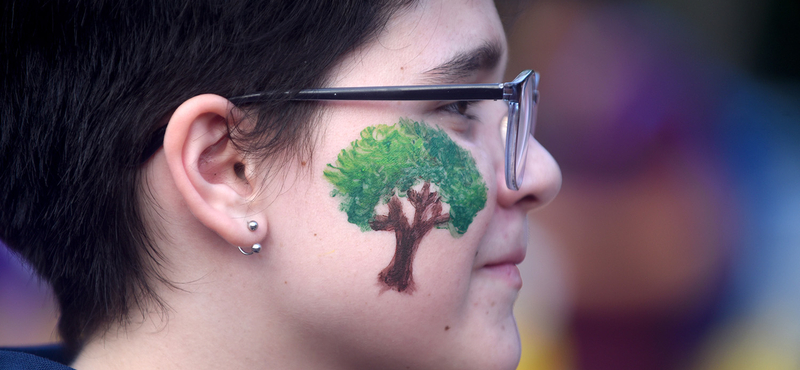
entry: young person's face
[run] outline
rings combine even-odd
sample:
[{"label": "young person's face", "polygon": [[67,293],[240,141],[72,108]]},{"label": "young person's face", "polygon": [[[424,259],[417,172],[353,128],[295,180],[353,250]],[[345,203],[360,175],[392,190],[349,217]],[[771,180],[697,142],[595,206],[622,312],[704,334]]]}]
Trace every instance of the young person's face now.
[{"label": "young person's face", "polygon": [[[337,363],[355,368],[515,368],[520,354],[520,342],[511,309],[522,283],[516,266],[524,257],[526,245],[526,213],[552,200],[560,185],[560,173],[553,159],[535,140],[529,144],[525,182],[519,191],[510,191],[505,184],[501,122],[508,106],[503,102],[485,101],[470,105],[463,115],[448,102],[326,102],[311,161],[287,165],[288,172],[267,185],[264,195],[269,232],[261,254],[249,257],[263,260],[264,292],[270,294],[263,307],[287,318],[273,324],[288,333],[285,339],[307,349],[308,358],[335,369]],[[395,16],[378,39],[353,53],[331,74],[331,86],[413,85],[443,83],[502,83],[507,52],[503,29],[492,1],[430,1],[425,1]],[[465,197],[473,201],[474,219],[460,222],[462,234],[449,231],[447,216],[434,221],[439,227],[424,227],[422,220],[416,223],[410,197],[398,197],[408,229],[392,224],[386,196],[378,207],[366,211],[375,210],[372,221],[384,218],[386,225],[353,223],[341,205],[355,195],[335,194],[332,173],[367,183],[376,172],[373,157],[346,165],[339,161],[342,150],[351,150],[365,128],[398,123],[402,118],[420,122],[430,133],[440,129],[474,161],[474,171],[461,169],[486,186],[474,186]],[[413,188],[422,193],[424,184],[444,197],[441,212],[431,203],[424,219],[431,220],[466,202],[460,194],[467,191],[438,177],[419,177]],[[497,63],[457,63],[475,56],[489,44],[500,51]],[[417,249],[398,258],[412,267],[410,271],[399,268],[386,272],[398,248]],[[399,147],[386,164],[413,155],[399,140],[387,139],[382,143]],[[441,74],[450,66],[463,64],[457,75]],[[429,139],[416,138],[417,145],[432,145]],[[364,193],[379,191],[365,186]]]}]

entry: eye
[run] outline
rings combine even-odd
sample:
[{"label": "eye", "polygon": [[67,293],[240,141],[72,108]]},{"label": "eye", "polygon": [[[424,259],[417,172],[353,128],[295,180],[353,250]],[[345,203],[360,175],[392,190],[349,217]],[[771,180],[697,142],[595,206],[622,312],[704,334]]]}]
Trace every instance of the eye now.
[{"label": "eye", "polygon": [[475,126],[479,121],[478,111],[475,103],[480,103],[477,101],[453,101],[451,102],[442,102],[443,105],[438,106],[435,111],[440,114],[441,122],[442,126],[447,128],[456,134],[468,140],[474,139],[474,132]]},{"label": "eye", "polygon": [[440,107],[439,109],[446,112],[463,116],[469,119],[475,119],[476,117],[468,113],[469,109],[475,102],[473,101],[456,101],[451,103],[450,103]]}]

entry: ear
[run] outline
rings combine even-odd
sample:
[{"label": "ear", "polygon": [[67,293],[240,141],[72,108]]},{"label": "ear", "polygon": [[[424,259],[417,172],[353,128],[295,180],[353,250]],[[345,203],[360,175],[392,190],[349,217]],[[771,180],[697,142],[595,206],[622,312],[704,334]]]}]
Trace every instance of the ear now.
[{"label": "ear", "polygon": [[[170,119],[166,131],[164,141],[164,154],[174,182],[192,214],[203,224],[234,246],[245,246],[258,243],[265,238],[267,228],[266,219],[263,215],[255,213],[250,207],[254,190],[252,181],[248,179],[248,173],[252,173],[252,163],[247,163],[245,156],[233,146],[229,139],[227,124],[229,118],[237,119],[237,112],[231,102],[221,96],[206,94],[191,98],[178,107]],[[248,221],[256,221],[259,226],[254,232],[248,228]]]}]

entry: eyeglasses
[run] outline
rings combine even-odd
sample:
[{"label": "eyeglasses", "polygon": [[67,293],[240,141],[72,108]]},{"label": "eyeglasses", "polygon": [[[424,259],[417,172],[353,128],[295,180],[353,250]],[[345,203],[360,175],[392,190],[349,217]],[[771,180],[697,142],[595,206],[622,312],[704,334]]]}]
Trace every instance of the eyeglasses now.
[{"label": "eyeglasses", "polygon": [[[363,87],[324,88],[300,90],[292,100],[297,101],[341,100],[382,101],[463,101],[502,100],[508,103],[508,114],[506,118],[505,171],[506,184],[509,189],[518,190],[523,180],[529,138],[533,135],[537,116],[539,74],[531,70],[524,70],[511,82],[496,84],[469,84]],[[234,97],[228,100],[237,105],[248,104],[273,99],[276,93],[264,92]],[[142,158],[146,161],[162,144],[166,125],[156,132],[154,141],[147,147]]]}]

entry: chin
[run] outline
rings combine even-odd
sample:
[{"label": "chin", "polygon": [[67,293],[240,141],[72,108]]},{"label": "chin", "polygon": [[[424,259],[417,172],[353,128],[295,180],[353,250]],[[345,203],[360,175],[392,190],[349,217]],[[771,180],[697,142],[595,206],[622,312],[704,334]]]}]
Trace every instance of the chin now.
[{"label": "chin", "polygon": [[507,369],[512,370],[516,369],[519,363],[521,355],[521,342],[516,325],[514,325],[512,329],[514,335],[509,338],[505,343],[495,346],[495,352],[494,356],[490,354],[489,358],[493,358],[493,362],[486,365],[485,369]]},{"label": "chin", "polygon": [[498,346],[494,346],[491,353],[483,351],[484,357],[470,361],[468,365],[462,368],[467,369],[473,369],[477,370],[482,369],[512,370],[516,369],[519,363],[521,354],[521,346],[518,341],[504,348],[498,348]]},{"label": "chin", "polygon": [[463,360],[463,366],[456,366],[456,368],[465,369],[491,369],[512,370],[516,369],[519,363],[521,354],[521,342],[517,327],[513,315],[506,322],[483,335],[480,341],[473,342],[469,349],[463,351],[466,356]]}]

